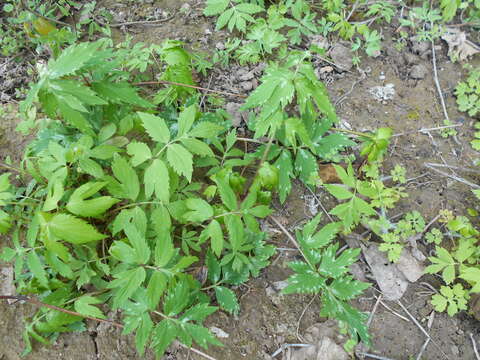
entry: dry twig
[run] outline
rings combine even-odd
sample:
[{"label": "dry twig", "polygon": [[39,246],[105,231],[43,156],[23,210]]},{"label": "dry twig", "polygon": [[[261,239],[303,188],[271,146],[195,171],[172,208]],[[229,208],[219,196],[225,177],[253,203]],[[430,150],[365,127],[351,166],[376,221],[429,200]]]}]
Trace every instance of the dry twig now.
[{"label": "dry twig", "polygon": [[473,338],[473,334],[471,333],[470,332],[469,336],[471,340],[473,347],[474,352],[477,360],[480,360],[480,356],[478,351],[475,339]]},{"label": "dry twig", "polygon": [[444,172],[430,165],[428,164],[430,163],[424,163],[424,166],[444,176],[452,179],[465,184],[473,188],[478,189],[480,188],[480,186],[474,183],[468,181],[462,178]]}]

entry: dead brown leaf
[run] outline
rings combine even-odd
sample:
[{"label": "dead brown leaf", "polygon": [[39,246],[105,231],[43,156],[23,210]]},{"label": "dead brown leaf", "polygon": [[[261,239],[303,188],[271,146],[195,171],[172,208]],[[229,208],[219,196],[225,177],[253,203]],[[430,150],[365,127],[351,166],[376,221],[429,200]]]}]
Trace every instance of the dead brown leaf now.
[{"label": "dead brown leaf", "polygon": [[474,55],[480,52],[480,47],[471,41],[466,38],[466,33],[457,28],[452,28],[447,27],[446,32],[440,37],[447,42],[449,48],[448,53],[449,57],[453,60],[457,59],[463,61],[469,57]]}]

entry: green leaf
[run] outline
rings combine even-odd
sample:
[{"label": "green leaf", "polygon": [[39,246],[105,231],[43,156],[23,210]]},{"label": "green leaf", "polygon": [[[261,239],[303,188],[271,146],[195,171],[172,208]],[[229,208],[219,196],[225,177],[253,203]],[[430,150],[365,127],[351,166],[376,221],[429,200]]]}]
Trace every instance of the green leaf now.
[{"label": "green leaf", "polygon": [[442,312],[446,309],[448,302],[446,298],[438,294],[435,294],[432,296],[431,303],[434,307],[434,309],[438,312]]},{"label": "green leaf", "polygon": [[121,188],[123,192],[125,197],[134,201],[137,199],[140,190],[140,186],[137,174],[133,168],[130,165],[127,160],[120,156],[116,154],[112,163],[112,171],[114,175],[120,182]]},{"label": "green leaf", "polygon": [[154,262],[156,266],[161,268],[167,265],[172,258],[175,252],[175,249],[171,237],[168,232],[166,235],[157,239],[157,243],[154,256],[155,261]]},{"label": "green leaf", "polygon": [[94,42],[92,43],[86,42],[75,44],[70,46],[61,52],[57,59],[50,60],[48,64],[48,74],[49,78],[54,79],[71,74],[78,70],[95,55],[101,44],[100,42]]},{"label": "green leaf", "polygon": [[240,309],[239,303],[235,294],[232,290],[225,287],[217,286],[215,289],[216,298],[221,308],[232,314],[237,315]]},{"label": "green leaf", "polygon": [[224,217],[229,235],[229,239],[233,250],[236,251],[240,248],[244,241],[244,229],[242,221],[240,216],[236,215],[227,215]]},{"label": "green leaf", "polygon": [[213,219],[210,223],[207,228],[207,232],[209,237],[211,240],[210,246],[214,254],[218,257],[220,256],[223,249],[223,243],[224,241],[223,232],[219,223],[217,220]]},{"label": "green leaf", "polygon": [[211,16],[220,14],[225,11],[228,6],[230,2],[229,0],[207,0],[206,5],[207,5],[203,12],[204,16]]},{"label": "green leaf", "polygon": [[136,260],[137,264],[147,264],[150,257],[150,249],[145,238],[141,235],[135,225],[129,223],[124,226],[124,231],[129,241],[135,250],[136,256]]},{"label": "green leaf", "polygon": [[155,106],[142,98],[137,94],[137,90],[131,85],[127,82],[119,82],[113,83],[108,80],[104,80],[100,82],[96,82],[92,83],[92,87],[99,95],[113,103],[121,104],[124,103],[139,106],[145,108],[151,108]]},{"label": "green leaf", "polygon": [[163,307],[164,313],[168,316],[174,316],[178,314],[187,306],[190,299],[189,292],[189,286],[186,280],[183,278],[172,288],[170,288],[168,293],[165,298]]},{"label": "green leaf", "polygon": [[197,344],[203,348],[208,348],[208,344],[212,344],[218,346],[223,346],[223,344],[215,338],[215,336],[206,328],[200,325],[190,323],[186,323],[184,326],[187,332],[193,339]]},{"label": "green leaf", "polygon": [[154,329],[152,335],[152,346],[155,351],[157,358],[161,358],[166,350],[176,337],[178,331],[176,325],[170,320],[164,319],[157,324]]},{"label": "green leaf", "polygon": [[50,221],[46,222],[46,225],[53,234],[64,240],[73,244],[82,244],[103,239],[107,236],[98,232],[94,227],[83,220],[67,214],[57,214],[52,217]]},{"label": "green leaf", "polygon": [[89,105],[105,105],[108,103],[96,95],[96,93],[89,87],[84,85],[80,82],[75,80],[65,80],[52,80],[49,82],[50,90],[57,96],[72,96],[82,103]]},{"label": "green leaf", "polygon": [[33,275],[39,282],[43,287],[48,287],[48,283],[47,274],[38,256],[35,251],[31,250],[33,251],[28,252],[26,260],[27,261],[27,265],[29,269],[32,273]]},{"label": "green leaf", "polygon": [[319,231],[314,235],[310,237],[306,237],[304,240],[305,245],[310,248],[318,248],[323,247],[330,243],[341,229],[342,225],[338,222],[333,222],[326,225]]},{"label": "green leaf", "polygon": [[278,184],[280,200],[282,204],[285,202],[286,198],[290,192],[291,188],[291,181],[290,179],[294,177],[292,159],[291,153],[287,150],[283,150],[279,157],[275,163],[279,170],[279,184]]},{"label": "green leaf", "polygon": [[336,198],[340,200],[350,199],[354,196],[351,192],[344,188],[344,187],[336,185],[325,184],[323,185],[327,190],[330,194],[331,194]]},{"label": "green leaf", "polygon": [[238,205],[236,196],[229,184],[228,179],[227,179],[219,174],[211,178],[217,185],[220,196],[224,205],[231,211],[237,210]]},{"label": "green leaf", "polygon": [[88,296],[82,296],[74,302],[75,311],[85,316],[93,317],[102,319],[106,318],[100,309],[91,304],[100,304],[104,302],[96,297]]},{"label": "green leaf", "polygon": [[159,302],[161,297],[165,290],[167,285],[167,278],[162,272],[154,271],[149,281],[146,295],[146,299],[149,309],[154,310],[157,308]]},{"label": "green leaf", "polygon": [[132,155],[131,162],[134,167],[135,167],[150,159],[151,159],[152,155],[150,149],[145,143],[132,141],[132,142],[127,145],[127,152],[131,157]]},{"label": "green leaf", "polygon": [[349,271],[349,266],[356,262],[361,249],[348,249],[343,251],[340,256],[336,258],[336,252],[338,249],[338,243],[335,245],[331,245],[324,251],[319,269],[319,271],[322,275],[334,278],[337,278]]},{"label": "green leaf", "polygon": [[145,197],[149,200],[154,192],[158,199],[166,204],[169,202],[170,196],[170,183],[168,170],[164,162],[159,159],[155,159],[151,164],[145,171],[144,177],[145,189]]},{"label": "green leaf", "polygon": [[181,140],[182,144],[186,147],[187,150],[194,154],[201,156],[214,156],[214,154],[210,147],[205,143],[197,139],[189,138]]},{"label": "green leaf", "polygon": [[189,134],[191,137],[206,138],[212,138],[216,136],[219,132],[223,130],[223,127],[219,125],[209,122],[205,121],[199,123],[191,130]]},{"label": "green leaf", "polygon": [[167,159],[170,165],[177,174],[185,176],[190,183],[193,171],[193,167],[192,154],[189,152],[182,146],[178,144],[171,144],[167,149]]},{"label": "green leaf", "polygon": [[187,198],[185,204],[189,210],[183,216],[187,221],[200,223],[212,217],[213,215],[213,209],[205,200],[198,198]]},{"label": "green leaf", "polygon": [[81,170],[90,175],[99,179],[103,178],[105,175],[101,166],[95,161],[89,158],[84,157],[80,159],[78,163]]},{"label": "green leaf", "polygon": [[165,144],[169,142],[170,138],[170,132],[164,120],[161,118],[148,113],[137,112],[140,118],[146,131],[153,140]]},{"label": "green leaf", "polygon": [[82,185],[75,190],[70,197],[66,207],[70,212],[76,215],[86,217],[93,217],[101,215],[107,211],[113,205],[120,201],[120,200],[107,196],[102,196],[87,200],[86,199],[92,196],[102,189],[107,183],[105,182],[89,182]]},{"label": "green leaf", "polygon": [[295,168],[301,180],[309,185],[312,174],[318,176],[318,167],[316,159],[309,150],[300,149],[297,154],[295,162]]},{"label": "green leaf", "polygon": [[333,280],[329,287],[331,292],[338,298],[344,300],[349,300],[353,299],[358,296],[366,289],[370,286],[370,284],[354,280],[351,276],[348,276]]},{"label": "green leaf", "polygon": [[209,306],[209,304],[207,303],[202,303],[194,306],[190,308],[186,311],[184,313],[180,318],[181,323],[182,322],[195,321],[199,322],[203,322],[206,318],[217,310],[217,307],[213,306]]},{"label": "green leaf", "polygon": [[56,177],[49,182],[48,187],[48,193],[47,197],[44,202],[42,210],[47,212],[56,209],[58,203],[64,195],[64,188],[63,184],[64,182],[64,178]]},{"label": "green leaf", "polygon": [[272,211],[268,206],[264,205],[261,205],[248,209],[248,213],[256,217],[260,218],[264,218],[272,213]]},{"label": "green leaf", "polygon": [[136,347],[138,354],[142,357],[144,353],[146,345],[150,337],[154,325],[151,319],[149,314],[146,312],[141,315],[141,320],[140,325],[136,331],[135,342]]},{"label": "green leaf", "polygon": [[121,272],[115,275],[116,279],[107,284],[107,288],[114,289],[114,293],[112,309],[116,309],[122,306],[138,289],[141,285],[145,279],[146,275],[144,267],[137,267],[137,268]]},{"label": "green leaf", "polygon": [[188,133],[191,128],[195,119],[197,111],[197,107],[195,104],[190,106],[185,109],[179,114],[178,123],[178,137],[181,137]]},{"label": "green leaf", "polygon": [[348,166],[348,172],[342,167],[338,165],[334,164],[333,165],[338,176],[342,181],[342,183],[346,185],[351,188],[355,188],[355,180],[353,170],[351,163]]},{"label": "green leaf", "polygon": [[207,250],[206,259],[206,263],[208,270],[207,278],[212,284],[216,284],[219,281],[221,273],[221,267],[219,262],[215,257],[210,250]]},{"label": "green leaf", "polygon": [[76,128],[82,132],[82,133],[90,135],[94,135],[93,131],[90,124],[80,112],[75,110],[63,102],[59,102],[58,107],[63,117],[68,124]]},{"label": "green leaf", "polygon": [[471,294],[472,293],[476,293],[480,292],[480,268],[469,267],[461,270],[459,277],[473,285],[472,289],[470,289]]},{"label": "green leaf", "polygon": [[136,254],[134,249],[129,245],[122,241],[114,241],[112,245],[110,246],[109,251],[110,253],[115,259],[119,260],[124,263],[129,264],[135,264],[137,259],[137,254]]},{"label": "green leaf", "polygon": [[300,273],[292,275],[288,279],[288,286],[283,289],[282,292],[283,294],[302,293],[317,293],[326,287],[325,279],[319,276],[318,274],[310,272],[311,273]]}]

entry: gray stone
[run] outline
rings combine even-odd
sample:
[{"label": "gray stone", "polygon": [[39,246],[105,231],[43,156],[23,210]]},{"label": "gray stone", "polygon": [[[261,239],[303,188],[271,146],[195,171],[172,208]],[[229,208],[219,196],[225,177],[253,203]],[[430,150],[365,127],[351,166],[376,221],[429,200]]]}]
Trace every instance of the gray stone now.
[{"label": "gray stone", "polygon": [[350,70],[354,64],[352,60],[353,56],[350,48],[345,46],[340,43],[336,43],[332,48],[329,53],[329,54],[333,61],[340,69],[345,70]]},{"label": "gray stone", "polygon": [[424,79],[427,74],[428,74],[428,70],[424,65],[420,64],[412,66],[412,67],[409,74],[412,79],[421,80],[419,79]]}]

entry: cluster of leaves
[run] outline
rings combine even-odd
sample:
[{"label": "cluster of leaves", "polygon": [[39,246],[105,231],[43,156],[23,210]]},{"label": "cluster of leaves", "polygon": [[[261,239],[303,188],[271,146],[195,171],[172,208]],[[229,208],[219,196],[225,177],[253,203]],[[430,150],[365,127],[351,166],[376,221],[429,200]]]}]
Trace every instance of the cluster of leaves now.
[{"label": "cluster of leaves", "polygon": [[[433,296],[431,301],[437,311],[442,312],[446,310],[451,317],[461,310],[467,310],[467,304],[471,294],[480,292],[480,259],[479,232],[466,217],[462,216],[455,217],[450,213],[445,213],[442,217],[442,222],[444,222],[448,234],[451,239],[455,239],[453,247],[448,250],[440,245],[442,238],[442,232],[438,229],[433,229],[430,233],[436,232],[426,239],[430,242],[435,242],[435,256],[428,257],[432,264],[427,267],[425,272],[431,274],[440,274],[446,285],[442,285],[440,289],[440,293]],[[480,198],[480,193],[476,190],[476,196]]]},{"label": "cluster of leaves", "polygon": [[288,285],[282,292],[286,294],[296,293],[321,294],[322,305],[321,316],[337,319],[342,327],[346,328],[355,342],[359,338],[366,344],[371,344],[367,326],[365,322],[368,316],[351,306],[348,302],[361,294],[370,285],[353,279],[349,272],[349,266],[358,260],[360,249],[348,249],[338,254],[339,244],[332,242],[342,227],[342,223],[332,222],[317,230],[321,218],[319,214],[303,227],[303,231],[296,231],[296,238],[304,261],[291,261],[288,265],[295,273],[288,278]]},{"label": "cluster of leaves", "polygon": [[480,69],[471,68],[469,72],[468,76],[466,80],[458,83],[455,89],[455,94],[457,97],[457,104],[460,111],[467,112],[469,116],[475,117],[478,114],[480,114]]},{"label": "cluster of leaves", "polygon": [[[393,208],[396,202],[407,195],[403,191],[403,187],[387,187],[379,177],[378,164],[372,164],[364,167],[365,180],[359,179],[355,172],[351,163],[349,163],[346,169],[338,165],[334,165],[336,172],[343,184],[324,184],[323,187],[338,200],[346,200],[332,209],[329,213],[336,216],[340,219],[345,232],[349,232],[359,224],[365,224],[376,231],[385,227],[385,222],[388,222],[384,215],[386,210]],[[378,214],[376,209],[379,209],[382,215]]]},{"label": "cluster of leaves", "polygon": [[458,12],[462,12],[464,16],[464,21],[475,21],[480,23],[480,2],[473,0],[456,0],[452,1],[444,0],[440,0],[440,5],[443,21],[447,22],[451,21],[457,14]]},{"label": "cluster of leaves", "polygon": [[[231,31],[236,30],[245,36],[246,42],[241,44],[240,39],[230,51],[235,51],[235,57],[241,64],[257,62],[277,49],[279,54],[283,53],[288,45],[299,45],[308,37],[318,34],[327,35],[335,30],[344,39],[351,40],[356,34],[354,49],[363,47],[369,56],[379,54],[381,37],[377,30],[372,30],[365,24],[351,22],[346,16],[346,5],[343,0],[323,1],[319,8],[324,12],[323,17],[318,17],[318,12],[313,10],[311,4],[303,0],[288,0],[266,6],[263,1],[219,0],[208,0],[203,15],[210,16],[218,16],[216,28],[220,29],[226,27]],[[390,22],[395,12],[395,8],[388,2],[380,1],[371,3],[356,2],[354,6],[363,10],[357,13],[367,18],[373,16],[378,21],[385,21]],[[259,16],[266,13],[266,17]]]},{"label": "cluster of leaves", "polygon": [[[375,233],[380,236],[383,242],[379,247],[379,250],[387,253],[389,261],[396,262],[399,260],[405,244],[409,239],[424,232],[425,226],[425,222],[419,211],[413,211],[406,214],[400,221],[395,224],[388,224],[386,227],[384,224],[376,223],[377,227],[373,227]],[[435,238],[431,238],[436,236],[436,232],[430,232],[427,237],[433,241],[439,241]],[[385,226],[379,229],[379,225]]]},{"label": "cluster of leaves", "polygon": [[[251,113],[250,129],[255,132],[255,137],[261,137],[267,135],[271,140],[275,139],[278,143],[259,147],[259,155],[268,147],[268,160],[273,162],[279,170],[279,193],[281,202],[284,202],[291,189],[291,179],[299,177],[304,183],[314,185],[318,177],[318,169],[317,158],[324,160],[332,160],[342,149],[356,144],[343,134],[336,132],[331,132],[333,126],[338,120],[333,106],[330,102],[325,86],[317,79],[312,66],[308,59],[308,53],[299,53],[293,52],[281,64],[273,63],[266,68],[260,84],[247,99],[242,109],[248,110],[260,108],[256,115]],[[290,109],[293,104],[297,104],[298,112]]]},{"label": "cluster of leaves", "polygon": [[[108,39],[72,45],[39,69],[39,78],[20,107],[27,119],[20,127],[24,132],[38,127],[37,139],[29,145],[23,164],[22,186],[12,189],[5,174],[0,180],[0,231],[13,230],[13,247],[5,247],[1,259],[15,262],[15,278],[18,291],[25,294],[37,294],[43,302],[75,311],[84,316],[105,318],[104,309],[122,309],[124,334],[135,332],[139,354],[150,346],[160,356],[176,337],[189,347],[194,342],[203,347],[220,344],[201,322],[219,307],[210,305],[212,296],[220,308],[236,314],[240,308],[235,293],[227,286],[242,284],[266,266],[275,248],[265,243],[258,221],[270,214],[271,191],[279,188],[281,202],[285,201],[295,177],[314,185],[318,180],[317,158],[331,160],[339,156],[339,151],[355,143],[342,134],[331,130],[337,118],[324,86],[316,77],[307,53],[291,52],[280,64],[272,63],[267,68],[259,86],[247,99],[244,108],[252,111],[249,125],[257,138],[267,135],[272,140],[252,154],[246,154],[234,146],[238,138],[221,112],[200,113],[196,104],[199,98],[193,89],[173,85],[161,91],[150,101],[140,96],[131,81],[141,79],[152,54],[157,55],[162,67],[161,79],[192,84],[192,56],[177,42],[168,40],[158,46],[135,45],[130,51],[128,41],[113,49]],[[340,227],[335,223],[328,228],[336,229],[328,241],[308,250],[309,256],[334,255],[330,262],[319,262],[313,258],[306,259],[323,278],[325,314],[342,322],[354,337],[368,341],[363,315],[346,303],[365,288],[347,275],[347,265],[356,260],[357,252],[347,251],[337,259],[343,264],[339,269],[334,260],[338,244],[326,247]],[[31,338],[48,344],[59,332],[84,330],[81,317],[42,308],[31,320],[23,334],[29,351]],[[386,148],[387,134],[382,131],[365,137],[362,153],[379,159]],[[263,160],[250,185],[235,169],[254,164],[257,157]],[[35,105],[38,101],[46,119],[36,119]],[[194,270],[206,268],[206,277],[197,279]],[[355,292],[348,294],[344,286],[355,285]],[[373,199],[385,190],[379,185]],[[329,290],[332,279],[335,289]]]},{"label": "cluster of leaves", "polygon": [[[39,126],[38,138],[29,145],[24,162],[24,172],[18,180],[24,184],[17,188],[10,187],[8,173],[0,176],[0,231],[13,230],[13,247],[5,247],[0,257],[4,261],[14,261],[16,287],[21,294],[37,294],[43,302],[77,312],[84,316],[104,318],[104,308],[121,309],[125,334],[135,331],[137,349],[141,355],[148,345],[160,356],[176,337],[189,347],[194,342],[203,347],[210,344],[221,345],[209,331],[201,325],[204,319],[219,308],[211,305],[210,294],[226,312],[237,313],[239,308],[235,293],[227,286],[242,284],[266,266],[275,249],[265,242],[257,220],[271,213],[261,196],[263,179],[257,177],[245,196],[240,175],[234,169],[249,164],[242,151],[234,148],[235,132],[219,137],[226,130],[223,119],[212,113],[200,114],[194,96],[180,112],[164,103],[165,113],[153,112],[154,105],[140,96],[128,80],[129,73],[120,70],[130,59],[121,51],[115,51],[101,41],[70,46],[40,70],[39,80],[32,88],[21,108],[27,113],[37,101],[48,120],[34,122],[23,128]],[[58,332],[83,330],[82,317],[42,308],[29,323],[24,334],[27,350],[31,349],[30,337],[47,344]],[[170,67],[174,61],[168,56],[181,54],[176,43],[172,53],[171,42],[166,42],[165,60]],[[198,182],[194,174],[194,164],[209,170]],[[194,269],[207,268],[206,279],[197,279]]]}]

